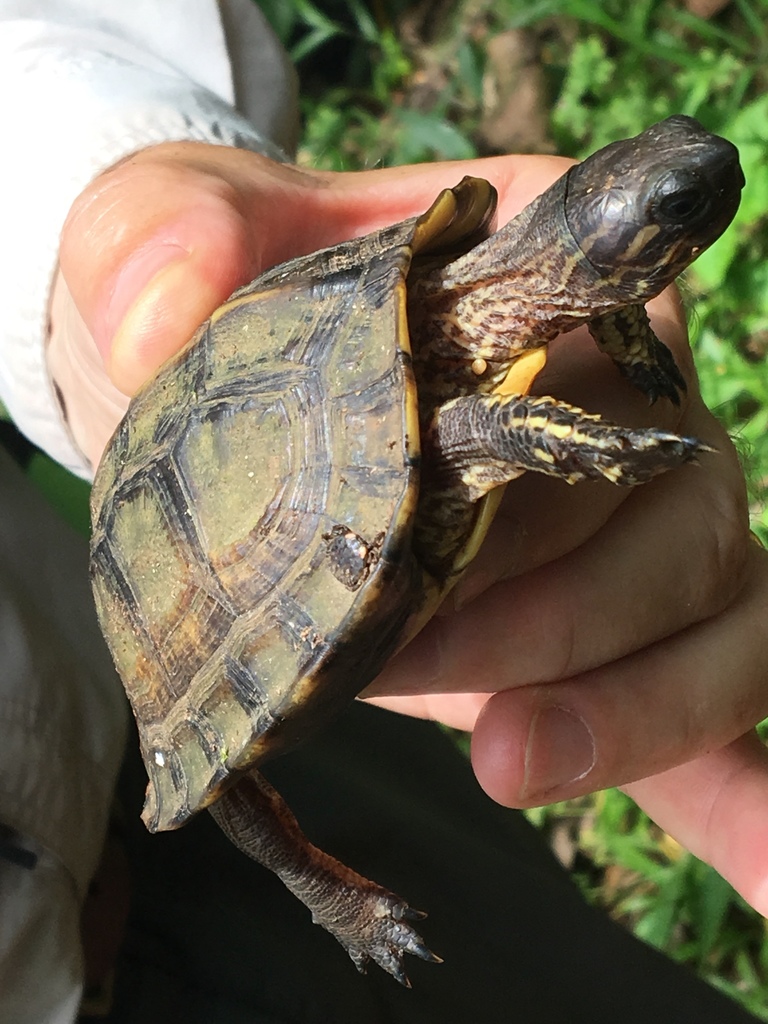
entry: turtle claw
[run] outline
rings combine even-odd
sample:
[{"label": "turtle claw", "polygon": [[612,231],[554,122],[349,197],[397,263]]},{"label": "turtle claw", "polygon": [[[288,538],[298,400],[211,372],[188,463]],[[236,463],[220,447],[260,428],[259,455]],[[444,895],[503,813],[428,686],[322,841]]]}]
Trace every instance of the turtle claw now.
[{"label": "turtle claw", "polygon": [[[403,964],[402,953],[398,953],[385,960],[376,956],[375,961],[401,985],[405,988],[410,989],[412,985],[405,971]],[[349,953],[359,973],[364,974],[367,972],[367,966],[372,957],[355,953]]]},{"label": "turtle claw", "polygon": [[367,901],[371,915],[362,924],[362,914],[358,918],[358,926],[354,930],[347,928],[329,927],[328,921],[317,921],[328,929],[346,949],[359,973],[365,973],[369,962],[373,961],[405,987],[410,988],[411,984],[404,967],[404,955],[408,953],[427,962],[442,964],[443,960],[429,949],[408,921],[422,919],[428,916],[424,912],[412,909],[395,895],[384,890],[367,892]]},{"label": "turtle claw", "polygon": [[420,941],[415,941],[408,946],[406,951],[427,962],[438,964],[444,963],[443,959],[434,953]]},{"label": "turtle claw", "polygon": [[637,389],[647,397],[652,406],[659,398],[666,397],[676,406],[680,406],[680,395],[687,391],[687,386],[671,352],[660,340],[654,338],[654,344],[649,347],[649,362],[617,363],[622,375]]},{"label": "turtle claw", "polygon": [[416,921],[425,919],[428,916],[426,911],[417,910],[408,906],[405,906],[400,915],[403,919]]}]

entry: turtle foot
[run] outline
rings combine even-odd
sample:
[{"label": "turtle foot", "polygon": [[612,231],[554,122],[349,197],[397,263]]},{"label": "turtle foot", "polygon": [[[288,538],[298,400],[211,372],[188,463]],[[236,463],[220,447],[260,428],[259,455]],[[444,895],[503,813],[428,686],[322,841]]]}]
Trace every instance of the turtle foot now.
[{"label": "turtle foot", "polygon": [[653,403],[660,398],[666,397],[676,405],[680,406],[680,397],[687,389],[685,380],[680,371],[670,350],[654,333],[644,307],[638,303],[596,318],[589,322],[588,327],[600,350],[610,356],[624,377]]},{"label": "turtle foot", "polygon": [[355,895],[345,892],[346,910],[341,919],[332,914],[313,912],[313,921],[328,930],[347,951],[359,972],[365,973],[369,962],[373,961],[405,987],[411,987],[403,964],[404,954],[408,953],[430,963],[442,963],[442,959],[430,951],[410,922],[426,918],[426,914],[411,908],[396,895],[368,881],[360,876],[356,876]]},{"label": "turtle foot", "polygon": [[632,385],[649,399],[651,405],[661,398],[666,397],[676,406],[680,406],[680,395],[686,392],[687,386],[671,352],[661,341],[655,339],[648,352],[649,362],[618,363],[621,372]]},{"label": "turtle foot", "polygon": [[649,481],[657,475],[697,459],[699,455],[715,450],[694,437],[688,437],[655,428],[633,429],[619,425],[547,396],[481,394],[466,396],[445,403],[437,412],[428,436],[435,473],[447,498],[457,492],[470,502],[526,471],[536,471],[573,483],[588,479],[604,479],[619,485],[631,486]]}]

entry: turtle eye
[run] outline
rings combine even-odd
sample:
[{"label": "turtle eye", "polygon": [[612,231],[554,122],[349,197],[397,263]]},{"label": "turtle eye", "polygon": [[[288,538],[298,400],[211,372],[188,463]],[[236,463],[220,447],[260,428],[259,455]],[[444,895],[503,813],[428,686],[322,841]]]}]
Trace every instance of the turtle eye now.
[{"label": "turtle eye", "polygon": [[711,190],[695,176],[682,171],[671,171],[661,180],[654,191],[654,207],[655,219],[662,224],[690,226],[699,222],[711,211]]},{"label": "turtle eye", "polygon": [[684,188],[672,194],[666,195],[660,200],[658,209],[660,214],[667,220],[679,222],[695,218],[704,213],[709,204],[709,198],[702,189],[693,187]]}]

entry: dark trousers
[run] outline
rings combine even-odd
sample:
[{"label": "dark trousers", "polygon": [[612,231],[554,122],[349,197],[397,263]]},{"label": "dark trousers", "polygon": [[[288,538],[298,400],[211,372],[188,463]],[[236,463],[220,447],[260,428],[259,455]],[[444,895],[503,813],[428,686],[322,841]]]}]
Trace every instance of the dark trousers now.
[{"label": "dark trousers", "polygon": [[406,957],[413,990],[404,990],[374,965],[362,977],[332,937],[312,924],[306,909],[269,873],[231,847],[206,813],[178,832],[150,837],[139,820],[145,778],[135,753],[129,759],[121,789],[129,817],[127,840],[133,875],[132,910],[119,962],[111,1024],[384,1024],[636,1024],[737,1024],[754,1018],[587,905],[568,876],[521,814],[495,806],[479,789],[465,760],[435,726],[357,705],[317,739],[270,765],[265,773],[287,799],[312,841],[359,871],[403,895],[412,906],[430,911],[421,929],[427,944],[446,961],[437,966]]}]

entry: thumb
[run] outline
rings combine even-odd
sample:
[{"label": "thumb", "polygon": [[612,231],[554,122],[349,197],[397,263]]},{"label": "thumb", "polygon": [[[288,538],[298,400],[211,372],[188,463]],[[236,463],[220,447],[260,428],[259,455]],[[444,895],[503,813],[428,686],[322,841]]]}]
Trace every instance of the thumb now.
[{"label": "thumb", "polygon": [[238,211],[236,190],[218,177],[190,165],[153,159],[127,161],[98,178],[76,201],[63,228],[60,250],[61,272],[75,304],[116,388],[129,396],[188,339],[216,306],[248,277],[253,260],[245,217]]}]

